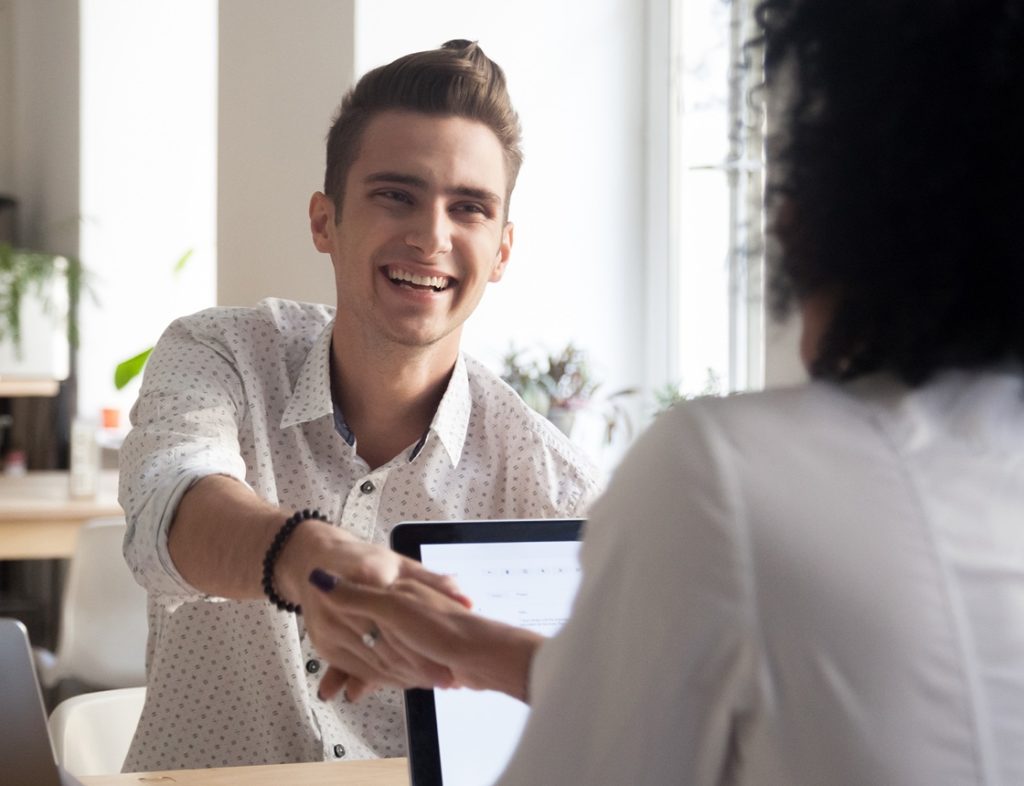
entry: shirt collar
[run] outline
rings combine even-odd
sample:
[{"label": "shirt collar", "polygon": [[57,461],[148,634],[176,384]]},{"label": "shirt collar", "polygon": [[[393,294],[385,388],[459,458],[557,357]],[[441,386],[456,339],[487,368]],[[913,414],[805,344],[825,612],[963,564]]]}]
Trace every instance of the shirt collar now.
[{"label": "shirt collar", "polygon": [[471,410],[471,399],[468,373],[464,356],[460,351],[445,393],[437,409],[430,428],[440,440],[446,451],[453,467],[458,465],[467,435]]},{"label": "shirt collar", "polygon": [[[296,379],[280,423],[280,428],[284,429],[328,415],[335,416],[335,408],[331,394],[330,371],[330,349],[333,326],[332,322],[327,325],[311,347]],[[464,356],[460,351],[446,390],[432,420],[429,430],[435,433],[444,447],[453,467],[458,465],[467,435],[471,410],[471,398],[468,372]],[[420,445],[410,453],[410,460],[418,454]]]},{"label": "shirt collar", "polygon": [[330,372],[330,351],[333,321],[326,325],[310,349],[295,381],[292,392],[285,407],[279,427],[285,429],[301,423],[308,422],[333,413],[334,409],[331,395]]}]

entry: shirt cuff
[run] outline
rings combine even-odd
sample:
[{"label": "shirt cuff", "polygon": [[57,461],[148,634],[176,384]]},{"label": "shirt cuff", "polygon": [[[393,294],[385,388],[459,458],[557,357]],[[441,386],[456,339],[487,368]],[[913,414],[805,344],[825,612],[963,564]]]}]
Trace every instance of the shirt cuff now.
[{"label": "shirt cuff", "polygon": [[[138,582],[149,591],[150,598],[170,613],[185,603],[200,601],[223,602],[226,598],[207,594],[187,582],[177,569],[169,552],[168,539],[170,528],[182,497],[198,481],[207,476],[218,475],[232,477],[250,488],[243,478],[220,467],[191,467],[179,472],[174,479],[157,488],[134,522],[130,522],[125,542],[125,556]],[[150,526],[140,526],[144,522]]]}]

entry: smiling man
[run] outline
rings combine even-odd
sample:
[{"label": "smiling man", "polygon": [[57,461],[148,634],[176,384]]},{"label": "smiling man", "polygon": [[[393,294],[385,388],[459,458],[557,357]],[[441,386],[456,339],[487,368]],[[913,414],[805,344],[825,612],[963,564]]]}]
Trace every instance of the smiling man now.
[{"label": "smiling man", "polygon": [[[493,373],[459,351],[462,325],[509,263],[514,238],[508,206],[521,160],[519,127],[500,68],[470,41],[452,41],[439,49],[410,55],[368,73],[346,96],[328,138],[325,189],[313,195],[309,208],[313,244],[332,259],[338,308],[270,299],[251,309],[210,309],[170,325],[150,359],[121,459],[121,501],[129,521],[124,553],[138,580],[151,593],[147,701],[124,768],[128,771],[401,755],[404,751],[401,695],[382,691],[357,705],[317,697],[327,665],[320,653],[347,650],[372,661],[375,651],[408,658],[410,672],[432,672],[444,682],[446,671],[379,635],[364,619],[333,613],[307,580],[314,567],[379,587],[408,576],[457,596],[454,586],[383,548],[393,524],[412,519],[580,516],[597,491],[593,471],[557,430],[526,407]],[[331,671],[332,687],[346,676]]]}]

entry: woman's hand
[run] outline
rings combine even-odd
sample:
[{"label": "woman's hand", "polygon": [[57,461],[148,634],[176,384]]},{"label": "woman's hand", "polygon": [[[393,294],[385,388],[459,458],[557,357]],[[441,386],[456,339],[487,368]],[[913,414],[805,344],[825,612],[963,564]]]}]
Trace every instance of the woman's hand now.
[{"label": "woman's hand", "polygon": [[[365,631],[354,637],[359,646],[329,653],[321,652],[331,665],[321,682],[320,693],[325,699],[344,686],[350,700],[357,700],[380,684],[404,687],[463,687],[498,690],[526,702],[529,667],[543,636],[473,614],[464,604],[412,576],[399,578],[385,589],[345,581],[319,570],[312,573],[309,580],[328,596],[327,606],[337,605],[337,614],[366,620]],[[444,666],[447,675],[436,668]]]},{"label": "woman's hand", "polygon": [[[363,543],[331,527],[310,528],[304,533],[314,544],[299,542],[293,551],[285,550],[279,565],[280,583],[289,596],[300,599],[307,631],[316,650],[333,668],[327,681],[321,684],[320,697],[326,699],[345,687],[350,698],[354,698],[381,684],[394,684],[409,687],[447,686],[453,683],[452,673],[444,665],[432,662],[418,653],[380,636],[376,624],[356,609],[340,602],[329,590],[343,576],[346,584],[382,588],[402,579],[429,587],[458,606],[469,603],[450,578],[431,572],[418,563],[381,547]],[[310,580],[290,581],[302,567],[304,561],[307,566],[319,562],[331,571],[318,573],[327,584]],[[309,576],[310,568],[306,566],[304,576]]]}]

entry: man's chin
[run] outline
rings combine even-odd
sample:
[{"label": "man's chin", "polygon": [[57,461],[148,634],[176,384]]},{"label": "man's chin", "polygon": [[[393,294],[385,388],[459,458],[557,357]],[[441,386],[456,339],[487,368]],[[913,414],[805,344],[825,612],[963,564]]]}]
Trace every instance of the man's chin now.
[{"label": "man's chin", "polygon": [[454,341],[457,347],[459,328],[448,326],[411,326],[406,328],[393,328],[387,331],[389,342],[397,346],[409,350],[421,349],[426,350],[436,348],[448,342]]}]

